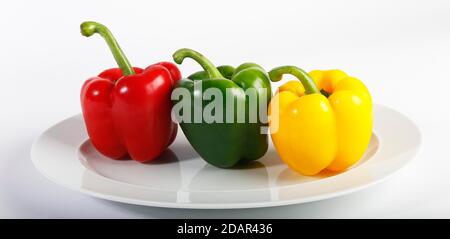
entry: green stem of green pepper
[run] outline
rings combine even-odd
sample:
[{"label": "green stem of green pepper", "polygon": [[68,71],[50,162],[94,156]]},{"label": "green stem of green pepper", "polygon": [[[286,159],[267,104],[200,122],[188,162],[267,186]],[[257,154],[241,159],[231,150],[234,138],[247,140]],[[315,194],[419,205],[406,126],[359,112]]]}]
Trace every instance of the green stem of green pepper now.
[{"label": "green stem of green pepper", "polygon": [[99,23],[91,21],[87,21],[80,24],[81,34],[84,36],[89,37],[96,33],[100,34],[104,39],[108,45],[119,67],[122,71],[123,76],[135,74],[135,73],[131,65],[114,37],[107,27]]},{"label": "green stem of green pepper", "polygon": [[305,89],[305,94],[309,94],[320,93],[314,81],[306,72],[299,68],[295,66],[283,66],[272,69],[269,73],[269,76],[271,80],[271,81],[276,82],[281,80],[283,75],[285,74],[289,74],[293,75],[299,79]]},{"label": "green stem of green pepper", "polygon": [[186,48],[185,48],[177,50],[173,55],[173,59],[177,64],[181,64],[186,57],[191,58],[201,65],[204,70],[208,75],[210,79],[219,78],[224,78],[218,69],[214,66],[212,62],[208,60],[208,59],[198,52],[194,50]]}]

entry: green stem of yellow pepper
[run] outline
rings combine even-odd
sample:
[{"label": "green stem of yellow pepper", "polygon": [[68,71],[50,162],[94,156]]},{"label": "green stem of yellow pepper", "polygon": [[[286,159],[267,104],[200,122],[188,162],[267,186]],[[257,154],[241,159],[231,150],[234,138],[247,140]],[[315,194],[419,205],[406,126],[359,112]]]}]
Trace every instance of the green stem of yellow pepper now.
[{"label": "green stem of yellow pepper", "polygon": [[316,85],[314,81],[306,72],[299,68],[295,66],[283,66],[272,69],[269,73],[269,76],[271,80],[271,81],[276,82],[281,80],[283,75],[285,74],[289,74],[293,75],[299,79],[305,89],[305,94],[309,94],[320,93],[320,92]]}]

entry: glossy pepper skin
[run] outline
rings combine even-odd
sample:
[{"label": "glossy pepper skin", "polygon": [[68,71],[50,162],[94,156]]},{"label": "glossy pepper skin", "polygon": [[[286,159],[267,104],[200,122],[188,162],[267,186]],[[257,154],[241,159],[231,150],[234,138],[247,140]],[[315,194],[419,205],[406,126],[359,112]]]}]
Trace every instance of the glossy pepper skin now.
[{"label": "glossy pepper skin", "polygon": [[81,94],[81,103],[83,115],[90,140],[97,150],[105,156],[115,159],[121,159],[128,155],[133,159],[140,162],[150,161],[158,157],[174,140],[177,132],[177,124],[171,120],[171,109],[172,105],[170,97],[174,84],[182,77],[176,65],[168,62],[160,62],[143,69],[136,67],[132,68],[119,46],[107,28],[99,23],[91,22],[83,22],[81,26],[81,33],[88,37],[96,33],[102,35],[108,44],[120,68],[113,68],[104,71],[97,76],[87,80],[82,87]]},{"label": "glossy pepper skin", "polygon": [[339,70],[313,71],[308,74],[295,66],[285,66],[276,68],[269,72],[272,81],[279,81],[283,74],[291,74],[297,77],[300,81],[291,81],[281,86],[271,102],[269,108],[271,136],[274,144],[281,158],[290,168],[304,175],[314,175],[325,169],[336,171],[345,170],[357,162],[363,155],[368,146],[372,133],[372,102],[370,94],[365,85],[359,80],[346,74]]},{"label": "glossy pepper skin", "polygon": [[[240,123],[237,119],[238,111],[238,107],[235,107],[233,112],[228,112],[224,110],[222,122],[205,122],[204,118],[200,123],[195,123],[193,114],[190,122],[180,122],[181,127],[188,140],[193,147],[205,161],[217,167],[226,168],[232,167],[239,163],[243,163],[258,159],[266,153],[268,146],[268,135],[261,133],[261,127],[269,125],[263,122],[259,118],[251,124],[248,119],[248,110],[244,112],[246,120]],[[257,91],[258,104],[261,102],[267,106],[271,96],[270,80],[267,73],[258,65],[251,63],[245,63],[235,69],[230,66],[222,66],[217,68],[207,59],[199,53],[193,50],[187,49],[181,49],[173,54],[174,62],[181,64],[186,57],[194,59],[203,67],[204,71],[195,73],[187,79],[181,79],[175,87],[187,89],[190,93],[192,103],[196,101],[202,102],[203,109],[210,101],[203,99],[202,95],[208,89],[214,88],[219,90],[225,97],[227,89],[232,89],[232,94],[237,104],[245,104],[245,109],[248,109],[249,105],[246,99],[245,90],[249,88],[264,89],[263,91]],[[233,117],[233,123],[227,123],[227,113],[229,117]],[[223,109],[226,109],[226,100],[223,98]],[[180,99],[175,99],[174,104],[180,103]],[[192,104],[191,111],[193,112],[197,110]],[[201,83],[201,93],[197,87]],[[267,112],[264,113],[267,118]]]}]

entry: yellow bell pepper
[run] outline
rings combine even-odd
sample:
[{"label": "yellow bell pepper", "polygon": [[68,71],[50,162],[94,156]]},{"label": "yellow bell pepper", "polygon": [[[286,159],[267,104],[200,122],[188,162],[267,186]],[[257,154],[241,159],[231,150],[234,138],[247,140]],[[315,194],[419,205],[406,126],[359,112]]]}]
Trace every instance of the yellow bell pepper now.
[{"label": "yellow bell pepper", "polygon": [[295,66],[282,66],[272,70],[268,73],[272,81],[279,81],[284,74],[292,74],[301,81],[291,81],[279,87],[277,94],[272,99],[269,106],[269,124],[273,143],[282,160],[292,169],[304,175],[314,175],[325,169],[340,171],[347,169],[357,162],[363,155],[368,146],[372,133],[372,101],[369,91],[361,81],[339,70],[313,71],[308,74]]}]

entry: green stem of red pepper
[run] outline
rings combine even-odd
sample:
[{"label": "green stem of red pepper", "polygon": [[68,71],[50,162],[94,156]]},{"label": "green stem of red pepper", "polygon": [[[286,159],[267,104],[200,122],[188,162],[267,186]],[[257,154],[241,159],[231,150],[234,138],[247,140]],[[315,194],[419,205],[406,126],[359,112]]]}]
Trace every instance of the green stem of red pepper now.
[{"label": "green stem of red pepper", "polygon": [[81,34],[84,36],[89,37],[96,33],[100,34],[104,39],[108,45],[119,67],[122,71],[122,75],[131,75],[135,74],[134,70],[114,37],[107,27],[99,23],[91,21],[87,21],[80,24]]},{"label": "green stem of red pepper", "polygon": [[276,82],[281,80],[283,75],[285,74],[289,74],[293,75],[299,79],[305,89],[305,94],[309,94],[320,93],[314,81],[306,72],[299,68],[295,66],[283,66],[272,69],[269,73],[269,76],[271,80],[271,81]]},{"label": "green stem of red pepper", "polygon": [[201,65],[204,70],[208,75],[210,79],[220,78],[224,78],[220,72],[213,64],[213,63],[197,51],[190,49],[184,48],[178,50],[173,54],[173,58],[174,60],[177,64],[181,64],[186,57],[191,58]]}]

